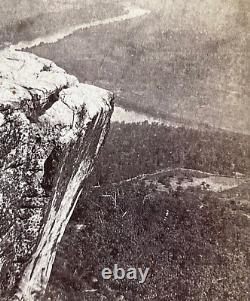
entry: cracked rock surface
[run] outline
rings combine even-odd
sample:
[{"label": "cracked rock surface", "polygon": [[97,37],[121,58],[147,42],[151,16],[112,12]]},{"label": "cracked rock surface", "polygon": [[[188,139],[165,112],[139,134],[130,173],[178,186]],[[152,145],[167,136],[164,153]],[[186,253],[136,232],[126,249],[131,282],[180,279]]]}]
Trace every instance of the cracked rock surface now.
[{"label": "cracked rock surface", "polygon": [[94,162],[109,130],[110,119],[113,109],[113,94],[107,91],[90,85],[79,83],[75,77],[68,74],[52,62],[29,53],[6,50],[0,52],[0,221],[0,300],[39,300],[46,289],[57,248],[84,184],[93,167]]}]

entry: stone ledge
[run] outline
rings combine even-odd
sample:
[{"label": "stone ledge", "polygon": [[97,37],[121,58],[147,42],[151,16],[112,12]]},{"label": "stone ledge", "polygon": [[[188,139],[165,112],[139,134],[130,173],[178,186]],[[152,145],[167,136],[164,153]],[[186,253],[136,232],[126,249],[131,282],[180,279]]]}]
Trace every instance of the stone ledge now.
[{"label": "stone ledge", "polygon": [[109,129],[110,118],[113,110],[113,94],[103,89],[81,83],[73,76],[68,74],[52,62],[29,53],[6,50],[0,52],[0,208],[0,292],[1,300],[13,299],[26,301],[39,300],[46,288],[55,256],[57,247],[86,181],[93,168],[95,160],[104,141]]}]

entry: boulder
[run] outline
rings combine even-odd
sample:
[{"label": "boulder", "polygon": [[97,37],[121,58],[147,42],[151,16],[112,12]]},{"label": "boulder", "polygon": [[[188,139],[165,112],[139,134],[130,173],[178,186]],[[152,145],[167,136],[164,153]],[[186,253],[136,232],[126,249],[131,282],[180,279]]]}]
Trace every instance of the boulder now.
[{"label": "boulder", "polygon": [[79,83],[76,77],[68,74],[52,62],[29,53],[7,50],[0,52],[0,220],[0,300],[21,300],[26,301],[39,300],[45,291],[50,275],[57,248],[77,201],[92,170],[97,156],[109,130],[110,119],[113,109],[113,94],[103,89],[89,85]]}]

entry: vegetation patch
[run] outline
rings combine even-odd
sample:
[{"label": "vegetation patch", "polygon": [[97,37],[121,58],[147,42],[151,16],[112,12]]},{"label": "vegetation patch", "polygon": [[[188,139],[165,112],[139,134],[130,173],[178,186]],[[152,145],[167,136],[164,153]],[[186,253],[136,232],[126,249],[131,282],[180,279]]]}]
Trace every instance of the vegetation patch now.
[{"label": "vegetation patch", "polygon": [[[248,183],[225,192],[214,192],[198,187],[192,187],[185,190],[174,190],[168,187],[168,191],[159,191],[157,186],[153,182],[149,185],[146,178],[141,177],[141,173],[154,172],[160,167],[178,166],[196,168],[230,175],[237,170],[245,173],[249,162],[247,147],[249,137],[197,132],[193,130],[169,128],[146,124],[140,125],[113,124],[109,137],[105,145],[94,175],[77,206],[58,252],[47,294],[44,300],[68,300],[72,301],[93,300],[168,300],[172,301],[189,300],[205,301],[212,300],[249,300],[248,292],[250,256],[249,249],[250,211]],[[101,276],[102,269],[106,267],[112,268],[115,263],[127,270],[130,266],[138,268],[150,268],[147,280],[142,284],[127,279],[121,280],[104,280]],[[164,176],[156,173],[153,178],[159,182],[164,182]],[[190,175],[186,170],[184,177],[198,176],[199,172]],[[125,180],[135,176],[139,177],[128,181]]]}]

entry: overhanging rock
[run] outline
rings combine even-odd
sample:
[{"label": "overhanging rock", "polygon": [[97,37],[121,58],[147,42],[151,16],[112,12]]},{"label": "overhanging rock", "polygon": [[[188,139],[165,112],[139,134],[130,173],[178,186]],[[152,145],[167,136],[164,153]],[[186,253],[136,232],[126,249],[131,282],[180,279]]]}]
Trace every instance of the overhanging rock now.
[{"label": "overhanging rock", "polygon": [[113,110],[113,94],[105,90],[86,84],[80,84],[74,76],[68,74],[52,62],[28,53],[5,50],[0,53],[0,210],[0,300],[21,300],[26,301],[39,300],[46,288],[55,256],[57,247],[83,188],[84,183],[91,172],[96,157],[104,141],[109,129],[110,118]]}]

